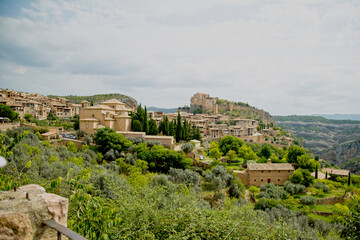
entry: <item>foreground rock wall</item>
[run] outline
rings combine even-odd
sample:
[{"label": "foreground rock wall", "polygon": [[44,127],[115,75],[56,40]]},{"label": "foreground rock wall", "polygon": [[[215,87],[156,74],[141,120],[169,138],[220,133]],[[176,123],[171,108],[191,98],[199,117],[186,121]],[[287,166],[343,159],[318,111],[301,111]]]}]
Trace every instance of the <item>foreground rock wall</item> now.
[{"label": "foreground rock wall", "polygon": [[66,227],[68,207],[68,199],[58,196],[58,195],[46,193],[44,188],[38,185],[29,184],[31,185],[21,186],[17,191],[0,192],[0,240],[57,240],[57,232],[44,225],[43,222],[49,219],[53,219],[62,225]]}]

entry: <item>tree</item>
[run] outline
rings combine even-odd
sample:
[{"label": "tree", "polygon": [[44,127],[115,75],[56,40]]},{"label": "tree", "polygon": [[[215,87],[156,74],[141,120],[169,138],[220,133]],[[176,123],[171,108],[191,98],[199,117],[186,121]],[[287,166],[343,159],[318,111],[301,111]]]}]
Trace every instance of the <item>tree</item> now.
[{"label": "tree", "polygon": [[236,159],[237,155],[235,151],[233,150],[229,150],[227,154],[226,155],[227,162],[229,163]]},{"label": "tree", "polygon": [[119,152],[126,150],[128,147],[132,146],[132,142],[126,139],[125,136],[115,132],[115,130],[105,127],[107,128],[102,128],[98,130],[95,134],[94,141],[96,144],[98,148],[99,152],[103,153],[101,154],[105,154],[111,149],[115,150]]},{"label": "tree", "polygon": [[265,145],[264,145],[261,150],[261,156],[266,157],[264,158],[269,159],[271,155],[271,150],[269,146]]},{"label": "tree", "polygon": [[157,127],[156,122],[154,119],[150,119],[149,122],[149,135],[157,135],[159,131]]},{"label": "tree", "polygon": [[348,179],[348,186],[352,185],[351,184],[351,174],[349,170]]},{"label": "tree", "polygon": [[142,130],[142,126],[139,120],[134,120],[132,123],[132,131],[139,132],[143,131]]},{"label": "tree", "polygon": [[234,150],[237,154],[239,153],[239,149],[244,143],[242,140],[236,137],[232,136],[226,136],[222,138],[221,138],[219,142],[221,152],[224,154],[225,154],[230,150]]},{"label": "tree", "polygon": [[316,167],[318,167],[319,163],[310,157],[306,155],[302,155],[297,157],[297,161],[296,162],[299,168],[306,169],[307,169],[312,172],[315,171]]},{"label": "tree", "polygon": [[220,148],[214,148],[210,149],[210,156],[214,158],[216,159],[214,160],[219,160],[217,159],[221,158],[222,155],[219,149]]},{"label": "tree", "polygon": [[47,118],[47,120],[54,121],[58,120],[58,117],[51,112],[49,112]]},{"label": "tree", "polygon": [[73,120],[74,118],[74,128],[75,130],[79,130],[79,115],[75,114],[77,115],[74,115]]},{"label": "tree", "polygon": [[288,151],[288,154],[287,159],[289,163],[297,163],[297,157],[301,156],[306,154],[305,150],[302,148],[298,146],[294,145],[290,146],[290,147]]},{"label": "tree", "polygon": [[315,179],[318,179],[318,166],[316,164],[315,175]]},{"label": "tree", "polygon": [[310,186],[311,183],[313,183],[314,179],[309,171],[310,170],[298,168],[289,178],[289,179],[292,183],[305,185],[306,187]]},{"label": "tree", "polygon": [[31,114],[26,114],[25,113],[24,118],[27,122],[30,122],[33,117],[33,115]]},{"label": "tree", "polygon": [[176,132],[175,134],[176,142],[180,142],[181,139],[182,141],[183,137],[182,121],[181,116],[179,111],[178,114],[178,115],[176,123]]},{"label": "tree", "polygon": [[19,115],[19,113],[15,112],[14,111],[11,107],[3,104],[0,104],[0,117],[6,117],[10,119],[12,121],[13,121],[17,119],[18,119]]},{"label": "tree", "polygon": [[143,131],[147,134],[149,134],[149,124],[147,116],[147,110],[146,105],[144,111],[144,115],[143,119],[144,119],[142,124],[143,126]]},{"label": "tree", "polygon": [[187,153],[191,152],[194,148],[193,144],[189,143],[184,143],[181,148],[182,148],[182,150],[186,153]]}]

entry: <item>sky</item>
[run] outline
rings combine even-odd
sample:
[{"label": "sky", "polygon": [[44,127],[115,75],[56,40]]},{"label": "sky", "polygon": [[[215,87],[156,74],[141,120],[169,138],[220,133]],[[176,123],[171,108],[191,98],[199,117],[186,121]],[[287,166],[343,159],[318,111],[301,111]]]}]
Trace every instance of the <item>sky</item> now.
[{"label": "sky", "polygon": [[103,0],[0,0],[0,88],[39,93],[45,95],[89,95],[105,93],[121,93],[132,97],[144,105],[168,108],[190,105],[190,97],[197,92],[203,92],[222,99],[245,102],[276,115],[334,113],[360,113],[360,1],[332,0],[269,0],[263,1],[249,0]]}]

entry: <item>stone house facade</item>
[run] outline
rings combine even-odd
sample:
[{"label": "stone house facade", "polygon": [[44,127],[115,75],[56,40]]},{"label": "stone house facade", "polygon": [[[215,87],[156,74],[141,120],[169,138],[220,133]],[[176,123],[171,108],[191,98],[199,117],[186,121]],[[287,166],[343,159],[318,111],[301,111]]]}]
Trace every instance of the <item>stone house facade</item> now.
[{"label": "stone house facade", "polygon": [[252,185],[256,186],[260,186],[267,183],[272,183],[276,185],[284,185],[287,180],[288,180],[290,175],[295,171],[294,167],[290,164],[286,163],[248,163],[246,171],[234,171],[246,187],[247,186]]},{"label": "stone house facade", "polygon": [[108,127],[117,131],[131,131],[131,118],[129,114],[132,110],[126,107],[125,108],[125,104],[115,99],[111,99],[104,102],[99,105],[94,106],[90,106],[90,103],[86,101],[82,101],[82,107],[80,111],[79,120],[79,126],[80,130],[86,132],[84,133],[90,134],[101,128]]}]

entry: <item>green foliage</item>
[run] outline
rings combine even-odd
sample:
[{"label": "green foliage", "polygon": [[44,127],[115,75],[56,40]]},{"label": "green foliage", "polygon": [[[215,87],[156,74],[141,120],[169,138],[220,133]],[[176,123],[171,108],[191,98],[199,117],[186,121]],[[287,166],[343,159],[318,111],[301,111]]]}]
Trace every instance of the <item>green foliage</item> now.
[{"label": "green foliage", "polygon": [[277,200],[280,199],[286,199],[287,197],[287,192],[278,186],[275,186],[275,185],[271,183],[266,183],[268,184],[263,184],[260,188],[260,193],[258,194],[258,198],[262,198],[273,199]]},{"label": "green foliage", "polygon": [[190,153],[194,148],[194,146],[190,143],[184,143],[184,145],[183,143],[181,147],[182,149],[185,153]]},{"label": "green foliage", "polygon": [[297,163],[299,157],[306,154],[305,150],[299,146],[293,145],[291,146],[290,146],[288,150],[287,161],[290,163]]},{"label": "green foliage", "polygon": [[24,118],[27,122],[30,122],[33,117],[33,115],[31,114],[26,114],[25,113]]},{"label": "green foliage", "polygon": [[290,181],[286,181],[284,185],[284,190],[292,195],[300,193],[304,193],[306,187],[304,185],[298,184],[294,184]]},{"label": "green foliage", "polygon": [[122,135],[115,132],[115,130],[108,128],[102,128],[96,131],[94,138],[94,141],[98,147],[98,151],[102,153],[103,154],[107,153],[108,151],[112,149],[118,151],[118,152],[126,150],[131,146],[132,146],[132,142],[128,140]]},{"label": "green foliage", "polygon": [[211,149],[210,150],[210,157],[214,158],[216,160],[220,159],[222,155],[219,149],[220,148],[213,148]]},{"label": "green foliage", "polygon": [[192,164],[192,161],[190,162],[185,158],[184,153],[177,153],[176,151],[172,150],[165,149],[162,145],[154,145],[151,149],[145,148],[137,148],[137,156],[148,163],[149,169],[150,171],[167,173],[171,168],[178,168],[182,169],[187,168]]},{"label": "green foliage", "polygon": [[305,170],[300,168],[298,168],[289,178],[289,179],[292,183],[305,185],[306,187],[310,186],[310,185],[314,180],[314,178],[312,177],[310,172],[306,169]]},{"label": "green foliage", "polygon": [[261,156],[266,157],[264,158],[269,159],[272,153],[271,154],[271,150],[269,146],[268,145],[264,145],[262,148],[260,154],[261,152]]},{"label": "green foliage", "polygon": [[319,181],[316,181],[313,186],[314,188],[323,190],[324,193],[326,193],[330,192],[330,188],[324,183]]},{"label": "green foliage", "polygon": [[221,138],[219,142],[219,146],[221,151],[223,154],[227,154],[229,150],[232,150],[236,152],[237,155],[239,152],[240,147],[244,145],[244,142],[240,139],[236,137],[232,136],[226,136],[222,138]]},{"label": "green foliage", "polygon": [[300,199],[301,204],[306,205],[311,205],[315,204],[316,200],[317,199],[311,196],[302,196]]},{"label": "green foliage", "polygon": [[12,121],[16,120],[17,118],[18,120],[19,114],[17,112],[13,111],[13,109],[9,106],[2,104],[0,104],[0,117],[6,117],[10,119]]}]

